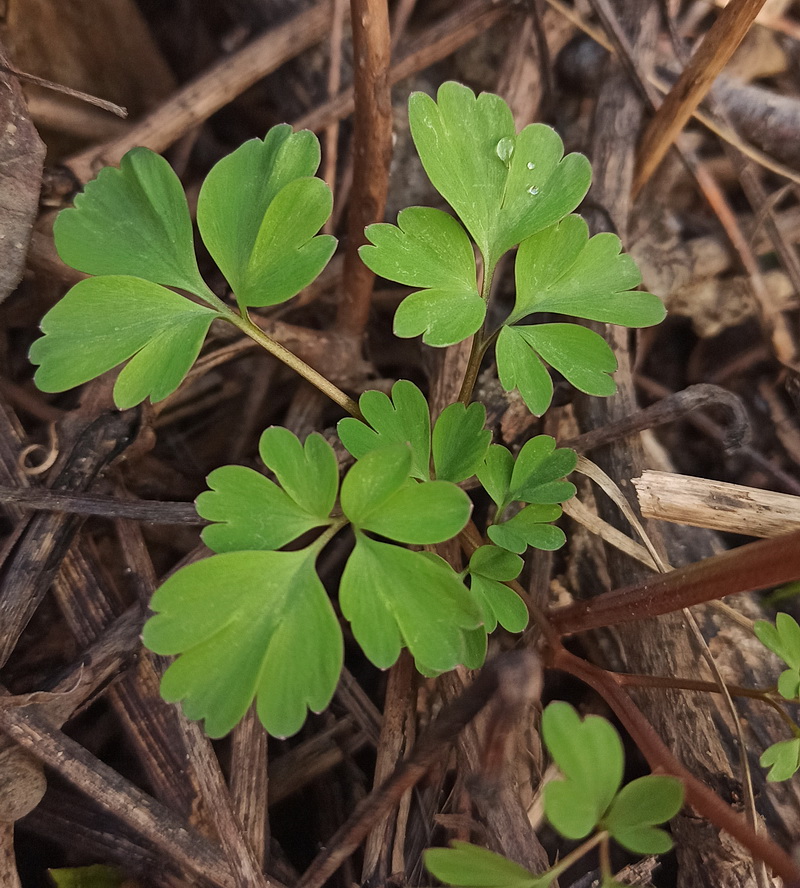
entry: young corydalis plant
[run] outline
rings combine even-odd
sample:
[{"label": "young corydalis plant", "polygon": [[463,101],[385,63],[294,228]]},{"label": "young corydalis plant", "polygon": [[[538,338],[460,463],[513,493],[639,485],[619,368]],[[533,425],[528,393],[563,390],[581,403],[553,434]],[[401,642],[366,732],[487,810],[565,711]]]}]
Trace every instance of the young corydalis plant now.
[{"label": "young corydalis plant", "polygon": [[[243,466],[224,466],[208,475],[210,490],[197,498],[198,513],[211,522],[202,537],[216,555],[175,572],[156,592],[143,640],[152,650],[178,656],[163,678],[162,692],[218,737],[233,728],[255,698],[258,715],[271,734],[285,736],[300,729],[308,709],[319,711],[332,699],[345,650],[338,615],[349,621],[354,637],[372,664],[386,669],[406,646],[425,675],[484,662],[488,634],[498,625],[517,633],[527,626],[527,606],[507,584],[519,576],[527,548],[557,549],[566,538],[554,523],[575,487],[563,478],[575,468],[575,455],[544,435],[526,442],[517,455],[491,440],[483,405],[468,403],[481,358],[493,342],[503,386],[519,389],[533,413],[542,414],[552,398],[552,381],[542,359],[587,393],[610,394],[615,360],[601,336],[572,323],[518,323],[535,312],[557,313],[636,326],[659,322],[664,309],[653,295],[631,291],[640,276],[614,236],[589,237],[584,221],[571,214],[586,192],[591,174],[586,157],[564,153],[560,139],[550,127],[532,124],[517,135],[510,110],[500,98],[448,82],[434,99],[415,93],[409,107],[412,135],[430,180],[460,218],[433,208],[409,207],[393,224],[370,225],[363,259],[377,274],[419,288],[398,307],[394,331],[442,347],[475,336],[461,398],[431,423],[431,410],[420,388],[401,379],[388,394],[366,391],[357,404],[269,338],[250,319],[248,311],[285,303],[318,275],[334,251],[334,239],[317,233],[331,213],[330,191],[315,175],[320,151],[314,135],[275,126],[263,140],[249,141],[211,169],[201,189],[197,207],[199,235],[231,287],[236,309],[210,290],[200,275],[193,248],[191,220],[179,181],[164,159],[142,148],[125,155],[119,170],[106,169],[56,222],[55,240],[64,261],[95,276],[76,285],[42,322],[45,335],[30,351],[42,389],[61,392],[125,362],[113,394],[120,408],[169,396],[188,372],[214,319],[228,321],[295,368],[353,415],[338,424],[339,438],[356,461],[341,482],[332,448],[316,433],[302,443],[286,429],[267,429],[258,450],[272,477]],[[461,533],[471,516],[471,498],[458,485],[473,478],[495,506],[485,540],[460,572],[432,553],[407,548],[444,543]],[[516,305],[498,330],[484,329],[498,259],[516,247]],[[355,539],[337,590],[326,591],[315,568],[319,553],[348,525]],[[478,281],[475,246],[481,254],[483,273]]]}]

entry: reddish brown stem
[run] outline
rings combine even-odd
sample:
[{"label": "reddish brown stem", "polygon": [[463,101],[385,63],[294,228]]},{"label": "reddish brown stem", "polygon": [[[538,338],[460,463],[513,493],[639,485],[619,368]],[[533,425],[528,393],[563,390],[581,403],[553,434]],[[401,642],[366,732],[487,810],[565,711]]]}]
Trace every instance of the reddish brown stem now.
[{"label": "reddish brown stem", "polygon": [[390,50],[389,18],[386,0],[351,0],[351,15],[354,49],[354,92],[355,104],[353,149],[354,169],[348,220],[348,243],[344,261],[343,290],[337,317],[337,329],[351,338],[360,337],[365,329],[369,315],[374,275],[360,260],[357,250],[365,242],[364,229],[367,224],[383,221],[387,193],[392,140],[392,111],[389,76]]},{"label": "reddish brown stem", "polygon": [[591,629],[629,622],[672,612],[737,593],[761,589],[800,579],[800,530],[777,538],[755,542],[662,575],[652,577],[641,583],[625,587],[549,612],[548,617],[554,630],[562,637]]},{"label": "reddish brown stem", "polygon": [[560,646],[551,652],[549,665],[575,676],[599,693],[615,713],[654,771],[665,773],[679,778],[684,784],[686,802],[699,814],[730,834],[756,858],[760,859],[784,880],[786,888],[800,888],[800,869],[787,853],[766,837],[754,832],[743,817],[738,814],[701,781],[689,772],[674,756],[659,737],[655,730],[617,681],[616,676],[573,655]]}]

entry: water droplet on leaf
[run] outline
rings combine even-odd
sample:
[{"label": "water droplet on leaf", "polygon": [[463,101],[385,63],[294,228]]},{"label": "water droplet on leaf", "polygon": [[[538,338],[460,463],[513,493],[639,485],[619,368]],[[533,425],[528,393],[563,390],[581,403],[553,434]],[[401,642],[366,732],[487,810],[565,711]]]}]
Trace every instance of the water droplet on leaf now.
[{"label": "water droplet on leaf", "polygon": [[530,170],[536,169],[535,168],[535,163],[529,161],[527,164],[527,169]]},{"label": "water droplet on leaf", "polygon": [[532,186],[528,188],[528,193],[534,196],[538,195],[539,194],[539,190],[537,186]]},{"label": "water droplet on leaf", "polygon": [[499,158],[507,165],[510,161],[514,151],[514,141],[510,138],[503,138],[497,143],[496,152]]}]

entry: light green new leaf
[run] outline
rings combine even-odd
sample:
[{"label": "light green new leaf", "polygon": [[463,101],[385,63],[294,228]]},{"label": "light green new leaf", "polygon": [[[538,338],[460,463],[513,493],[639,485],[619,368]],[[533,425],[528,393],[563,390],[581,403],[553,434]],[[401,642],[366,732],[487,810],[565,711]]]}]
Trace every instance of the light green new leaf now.
[{"label": "light green new leaf", "polygon": [[549,312],[631,327],[643,327],[659,323],[664,319],[666,312],[660,300],[651,293],[630,292],[641,282],[641,276],[632,258],[622,253],[620,239],[611,233],[601,233],[589,239],[587,223],[578,215],[570,215],[554,225],[522,241],[516,259],[516,302],[514,310],[505,323],[511,324],[534,312]]},{"label": "light green new leaf", "polygon": [[57,218],[53,230],[56,247],[63,261],[74,268],[93,275],[128,275],[164,285],[185,289],[201,297],[209,292],[197,268],[190,215],[182,186],[177,176],[164,158],[145,148],[134,148],[122,158],[119,169],[106,166],[75,200],[75,206],[62,211]]},{"label": "light green new leaf", "polygon": [[762,767],[771,769],[767,775],[767,782],[780,782],[791,778],[800,768],[800,736],[793,739],[776,743],[767,748],[761,756],[759,762]]},{"label": "light green new leaf", "polygon": [[452,841],[450,849],[438,848],[427,849],[424,853],[424,863],[429,872],[442,882],[455,888],[548,888],[556,877],[555,873],[536,876],[516,863],[502,856],[475,845],[459,841]]},{"label": "light green new leaf", "polygon": [[521,632],[526,628],[528,621],[527,607],[520,597],[504,583],[517,578],[523,567],[523,561],[519,556],[497,546],[481,546],[473,554],[469,562],[470,588],[482,607],[486,632],[493,632],[498,622],[509,632]]},{"label": "light green new leaf", "polygon": [[212,489],[200,495],[196,502],[198,515],[216,523],[203,529],[202,536],[207,546],[217,552],[259,549],[264,550],[278,549],[311,529],[331,524],[329,516],[338,490],[338,466],[332,449],[322,436],[314,433],[307,438],[304,447],[288,429],[273,427],[263,433],[259,447],[262,460],[277,476],[280,486],[250,468],[239,466],[225,466],[211,473],[207,480]]},{"label": "light green new leaf", "polygon": [[314,237],[330,215],[332,207],[331,191],[321,179],[312,178],[319,164],[319,145],[315,135],[308,131],[293,133],[287,124],[271,128],[264,140],[250,140],[215,165],[206,178],[198,198],[198,224],[204,242],[231,286],[240,305],[256,307],[278,304],[289,299],[314,280],[329,261],[337,242],[329,235]]},{"label": "light green new leaf", "polygon": [[778,655],[790,667],[781,674],[778,681],[778,691],[786,699],[796,699],[800,694],[800,626],[789,614],[782,612],[777,615],[775,626],[765,621],[756,621],[753,628],[754,632],[759,640],[768,648]]},{"label": "light green new leaf", "polygon": [[545,708],[542,719],[542,737],[552,757],[564,776],[564,780],[551,782],[544,788],[544,809],[549,822],[565,837],[571,839],[582,839],[594,829],[608,809],[622,781],[624,762],[623,746],[617,732],[607,720],[596,716],[588,716],[582,720],[571,705],[558,701],[550,704]]},{"label": "light green new leaf", "polygon": [[339,486],[338,465],[333,448],[319,433],[311,433],[303,445],[289,429],[278,427],[270,427],[263,432],[259,444],[259,453],[264,464],[274,472],[281,486],[299,506],[311,514],[327,520],[334,505]]},{"label": "light green new leaf", "polygon": [[575,469],[577,462],[577,456],[575,452],[567,448],[556,449],[555,439],[544,434],[528,440],[522,447],[516,458],[510,484],[509,501],[518,501],[541,504],[561,503],[574,496],[576,491],[575,487],[572,483],[560,480]]},{"label": "light green new leaf", "polygon": [[550,127],[539,124],[528,126],[517,136],[509,107],[500,97],[486,92],[478,96],[461,84],[449,82],[439,88],[436,101],[422,93],[414,93],[409,100],[409,118],[413,139],[429,179],[460,217],[480,249],[487,267],[492,268],[503,253],[532,234],[552,224],[574,209],[588,190],[591,174],[589,163],[583,155],[573,154],[563,157],[563,143]]},{"label": "light green new leaf", "polygon": [[392,386],[391,399],[380,391],[367,391],[359,398],[359,407],[367,423],[348,417],[338,422],[337,431],[344,446],[358,461],[370,452],[393,444],[403,443],[410,446],[412,455],[410,475],[421,480],[428,480],[430,476],[430,457],[431,437],[429,408],[425,397],[416,385],[407,380],[399,380]]},{"label": "light green new leaf", "polygon": [[466,407],[460,403],[451,404],[442,411],[434,426],[432,437],[432,450],[436,479],[458,483],[473,476],[481,466],[487,453],[492,435],[490,430],[484,429],[486,418],[486,410],[482,404],[475,402]]},{"label": "light green new leaf", "polygon": [[672,840],[664,830],[656,828],[657,824],[665,823],[677,814],[683,803],[683,786],[680,780],[670,776],[650,775],[635,780],[628,784],[616,795],[603,821],[603,825],[617,842],[631,852],[644,855],[665,853],[672,848]]},{"label": "light green new leaf", "polygon": [[148,648],[159,654],[180,656],[166,671],[161,684],[162,697],[171,702],[181,700],[187,717],[205,720],[205,729],[210,737],[222,737],[240,721],[255,697],[260,720],[272,736],[283,737],[297,733],[306,718],[307,710],[320,711],[328,705],[336,686],[343,661],[343,640],[336,616],[314,568],[314,555],[308,551],[288,552],[246,551],[222,554],[188,565],[169,578],[154,595],[151,606],[156,613],[144,626],[143,639]]},{"label": "light green new leaf", "polygon": [[528,546],[547,551],[556,550],[565,544],[566,538],[562,530],[548,523],[558,519],[562,512],[560,506],[532,504],[525,507],[510,519],[502,523],[491,525],[487,528],[487,535],[498,546],[520,554],[524,553]]},{"label": "light green new leaf", "polygon": [[542,360],[554,367],[574,386],[585,393],[598,396],[608,396],[616,392],[616,385],[609,374],[618,368],[616,359],[611,349],[602,337],[592,331],[574,324],[543,324],[531,326],[505,326],[501,329],[496,346],[498,373],[502,385],[508,391],[517,388],[533,414],[542,415],[548,408],[552,399],[552,382]]},{"label": "light green new leaf", "polygon": [[340,584],[339,599],[342,612],[352,625],[353,634],[370,661],[380,668],[387,668],[395,662],[404,644],[416,660],[434,672],[446,671],[463,662],[465,655],[464,630],[477,628],[481,621],[480,610],[457,574],[442,559],[371,539],[356,530],[356,545],[346,564]]},{"label": "light green new leaf", "polygon": [[368,226],[365,233],[371,244],[360,247],[359,254],[369,268],[386,279],[423,289],[406,297],[397,310],[394,322],[394,331],[397,336],[408,338],[422,334],[424,343],[434,346],[446,346],[462,341],[478,330],[485,316],[486,306],[477,288],[475,259],[472,245],[462,227],[452,216],[437,209],[412,207],[399,212],[397,226],[383,223]]},{"label": "light green new leaf", "polygon": [[42,319],[41,328],[45,335],[33,343],[29,353],[32,363],[41,365],[35,376],[37,387],[46,392],[63,391],[88,381],[131,358],[115,384],[114,399],[120,410],[133,406],[150,396],[153,402],[161,401],[177,388],[196,359],[210,325],[218,313],[151,282],[139,278],[109,275],[80,281]]},{"label": "light green new leaf", "polygon": [[397,541],[410,544],[428,544],[442,542],[453,537],[463,529],[470,515],[471,503],[466,493],[451,482],[441,481],[418,483],[409,479],[411,452],[407,445],[395,444],[368,453],[351,468],[342,484],[341,503],[343,512],[357,528],[373,532]]}]

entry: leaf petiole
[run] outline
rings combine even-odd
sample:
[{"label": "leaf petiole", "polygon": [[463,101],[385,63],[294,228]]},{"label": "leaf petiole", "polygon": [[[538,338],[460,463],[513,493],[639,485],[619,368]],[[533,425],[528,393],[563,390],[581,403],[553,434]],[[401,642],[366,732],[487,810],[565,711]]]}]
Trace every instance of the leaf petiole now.
[{"label": "leaf petiole", "polygon": [[348,518],[343,515],[332,520],[331,525],[325,529],[323,533],[308,545],[305,549],[316,556],[320,553],[332,538],[343,528],[350,523]]},{"label": "leaf petiole", "polygon": [[243,317],[227,306],[223,306],[220,310],[228,321],[239,329],[272,355],[284,363],[355,418],[363,419],[357,403],[321,374],[279,343],[270,337],[247,317]]},{"label": "leaf petiole", "polygon": [[[476,383],[479,370],[485,353],[491,342],[493,337],[485,338],[486,323],[485,321],[474,335],[467,366],[459,395],[457,400],[468,407]],[[481,297],[487,306],[489,301],[496,263],[485,266],[481,291]]]}]

